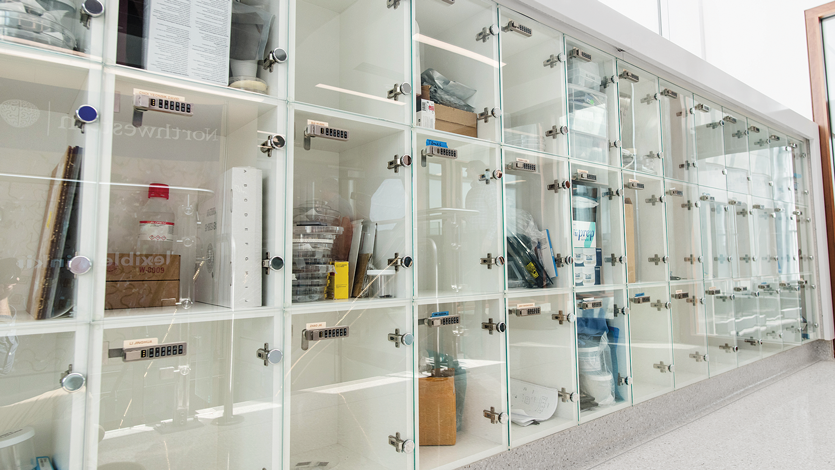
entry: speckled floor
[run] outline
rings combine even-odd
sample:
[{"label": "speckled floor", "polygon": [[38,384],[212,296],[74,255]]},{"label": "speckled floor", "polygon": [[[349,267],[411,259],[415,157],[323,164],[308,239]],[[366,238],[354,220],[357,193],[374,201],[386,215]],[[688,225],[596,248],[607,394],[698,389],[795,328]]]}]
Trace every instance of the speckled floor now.
[{"label": "speckled floor", "polygon": [[621,470],[631,468],[646,470],[692,469],[696,468],[717,469],[753,470],[774,469],[833,470],[835,464],[835,360],[816,363],[707,415],[625,452],[593,468],[597,470]]}]

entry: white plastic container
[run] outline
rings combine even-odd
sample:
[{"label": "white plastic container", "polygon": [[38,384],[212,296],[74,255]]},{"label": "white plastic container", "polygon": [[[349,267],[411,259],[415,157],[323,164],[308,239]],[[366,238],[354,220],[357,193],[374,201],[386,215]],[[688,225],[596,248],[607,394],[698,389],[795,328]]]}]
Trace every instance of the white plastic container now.
[{"label": "white plastic container", "polygon": [[581,373],[596,373],[603,370],[603,366],[601,350],[598,344],[593,346],[581,347],[577,347],[578,355],[578,368]]},{"label": "white plastic container", "polygon": [[596,372],[588,372],[580,373],[580,386],[582,391],[594,398],[598,405],[607,405],[613,403],[615,400],[613,389],[614,386],[612,373],[606,371],[600,371]]},{"label": "white plastic container", "polygon": [[32,427],[24,427],[24,428],[0,434],[0,469],[5,470],[31,470],[37,466],[33,442],[35,432]]}]

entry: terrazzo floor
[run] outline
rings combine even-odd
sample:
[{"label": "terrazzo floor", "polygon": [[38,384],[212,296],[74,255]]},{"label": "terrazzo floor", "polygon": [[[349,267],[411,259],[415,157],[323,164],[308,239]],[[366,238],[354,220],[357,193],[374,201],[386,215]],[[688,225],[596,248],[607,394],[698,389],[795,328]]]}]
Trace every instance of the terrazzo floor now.
[{"label": "terrazzo floor", "polygon": [[594,467],[594,470],[653,469],[721,469],[752,470],[776,469],[829,470],[835,469],[835,361],[823,361],[811,365],[704,416],[627,451]]}]

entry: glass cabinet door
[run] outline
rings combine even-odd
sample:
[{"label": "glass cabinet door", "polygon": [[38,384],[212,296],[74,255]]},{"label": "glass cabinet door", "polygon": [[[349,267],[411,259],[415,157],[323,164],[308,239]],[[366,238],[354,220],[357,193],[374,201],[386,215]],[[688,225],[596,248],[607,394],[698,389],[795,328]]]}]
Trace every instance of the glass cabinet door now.
[{"label": "glass cabinet door", "polygon": [[615,58],[570,38],[566,38],[566,51],[568,58],[566,83],[568,104],[570,140],[570,154],[572,158],[616,166],[620,166],[620,142],[618,115],[618,88]]},{"label": "glass cabinet door", "polygon": [[794,200],[799,204],[808,205],[811,199],[810,192],[812,188],[811,179],[811,170],[809,167],[809,161],[806,140],[801,140],[793,139],[789,136],[788,141],[792,151],[794,186]]},{"label": "glass cabinet door", "polygon": [[544,296],[514,296],[508,299],[509,371],[510,415],[510,444],[515,447],[575,425],[577,421],[580,398],[576,377],[575,325],[571,293]]},{"label": "glass cabinet door", "polygon": [[[5,48],[23,50],[28,54],[45,54],[40,60],[51,60],[47,54],[64,54],[87,61],[102,61],[102,38],[105,22],[105,1],[77,2],[69,1],[51,0],[49,1],[13,2],[9,1],[0,12],[0,17],[3,27],[0,31],[0,40],[6,43]],[[87,15],[85,11],[99,14]]]},{"label": "glass cabinet door", "polygon": [[798,228],[796,218],[800,213],[793,204],[776,202],[775,205],[775,232],[777,263],[777,271],[781,275],[799,274],[798,245]]},{"label": "glass cabinet door", "polygon": [[[413,254],[411,247],[411,202],[408,196],[411,188],[411,135],[400,127],[378,121],[323,114],[297,106],[294,111],[293,138],[292,201],[288,201],[288,227],[292,227],[292,235],[286,235],[286,252],[293,254],[292,275],[288,276],[285,289],[292,294],[290,300],[294,303],[328,300],[409,298],[413,292],[410,267]],[[333,289],[325,287],[332,280]]]},{"label": "glass cabinet door", "polygon": [[[570,232],[564,228],[570,223],[570,180],[567,162],[532,153],[504,150],[505,169],[506,225],[508,288],[564,288],[573,286],[572,260],[573,252]],[[596,266],[596,252],[589,251],[592,258],[591,267]]]},{"label": "glass cabinet door", "polygon": [[752,236],[752,224],[753,214],[748,201],[749,197],[747,194],[733,193],[728,192],[728,201],[731,221],[730,252],[733,276],[741,278],[751,278],[755,264],[753,246],[755,240]]},{"label": "glass cabinet door", "polygon": [[289,389],[289,403],[284,403],[289,415],[289,442],[283,468],[304,468],[397,469],[406,470],[414,468],[414,402],[412,328],[412,310],[409,306],[373,309],[332,310],[290,315],[284,340],[291,344],[288,367],[284,369]]},{"label": "glass cabinet door", "polygon": [[747,118],[727,108],[723,108],[723,142],[727,175],[727,185],[728,191],[744,194],[749,194],[750,174],[750,166],[748,148]]},{"label": "glass cabinet door", "polygon": [[416,200],[418,232],[417,244],[418,286],[420,296],[435,296],[497,292],[501,292],[504,287],[503,276],[503,235],[501,198],[502,194],[500,153],[496,147],[470,140],[450,138],[449,135],[418,133],[416,137],[417,152],[420,156],[420,167],[416,163],[417,179]]},{"label": "glass cabinet door", "polygon": [[658,78],[629,64],[619,61],[617,70],[618,74],[619,108],[622,165],[624,169],[657,175],[663,175],[663,155],[661,142],[660,115]]},{"label": "glass cabinet door", "polygon": [[568,144],[565,90],[565,57],[563,35],[557,31],[535,22],[524,16],[500,7],[501,42],[502,60],[501,74],[503,113],[503,142],[508,145],[565,156],[568,155]]},{"label": "glass cabinet door", "polygon": [[789,275],[787,276],[781,276],[779,285],[780,291],[780,301],[783,330],[783,342],[785,347],[792,347],[803,342],[804,325],[801,300],[802,294],[802,289],[798,282],[800,278],[799,275]]},{"label": "glass cabinet door", "polygon": [[812,341],[821,338],[820,321],[817,299],[818,292],[816,279],[813,274],[801,275],[796,284],[801,288],[800,296],[801,308],[801,326],[802,332],[801,337],[803,342]]},{"label": "glass cabinet door", "polygon": [[580,423],[597,418],[631,405],[633,379],[630,367],[630,350],[628,308],[625,290],[599,290],[585,288],[574,293],[577,319],[577,355],[580,397]]},{"label": "glass cabinet door", "polygon": [[710,354],[708,343],[708,334],[705,309],[705,296],[703,292],[703,284],[699,282],[673,282],[670,286],[670,297],[672,305],[672,337],[674,353],[675,373],[675,385],[677,389],[708,378]]},{"label": "glass cabinet door", "polygon": [[749,157],[751,177],[750,192],[752,196],[771,199],[773,190],[774,182],[772,174],[772,165],[770,149],[769,132],[768,127],[749,119],[748,122],[748,139]]},{"label": "glass cabinet door", "polygon": [[572,186],[572,242],[574,253],[574,269],[575,287],[606,284],[625,284],[624,267],[626,255],[624,251],[622,211],[625,207],[621,200],[623,192],[620,172],[594,166],[571,164]]},{"label": "glass cabinet door", "polygon": [[93,272],[85,276],[95,263],[103,269],[104,261],[98,261],[95,253],[96,203],[101,122],[97,110],[102,108],[98,91],[100,87],[100,76],[85,69],[56,66],[48,70],[34,61],[3,56],[3,67],[0,73],[0,138],[0,212],[3,222],[0,226],[0,274],[3,278],[0,299],[0,322],[19,325],[36,320],[89,316],[94,306],[90,295],[94,280]]},{"label": "glass cabinet door", "polygon": [[720,106],[697,96],[691,112],[694,116],[694,121],[699,178],[699,185],[721,189],[727,189],[724,141],[724,117]]},{"label": "glass cabinet door", "polygon": [[[671,304],[666,285],[629,287],[630,327],[630,345],[633,374],[633,402],[636,404],[673,390],[675,371],[671,322]],[[578,343],[578,354],[581,349]]]},{"label": "glass cabinet door", "polygon": [[251,319],[168,323],[163,324],[97,329],[97,335],[103,343],[104,353],[93,399],[96,408],[91,416],[99,439],[97,455],[92,456],[93,465],[118,467],[138,464],[144,468],[174,467],[188,469],[253,468],[281,469],[281,453],[276,443],[281,442],[282,358],[281,322],[269,316]]},{"label": "glass cabinet door", "polygon": [[[503,64],[499,62],[498,49],[500,27],[498,23],[496,5],[488,0],[459,0],[454,2],[438,1],[420,1],[415,3],[415,12],[412,47],[414,52],[413,70],[416,93],[420,90],[420,101],[414,123],[420,127],[499,142],[501,138],[501,113],[499,95],[499,69]],[[403,9],[408,12],[408,4]]]},{"label": "glass cabinet door", "polygon": [[104,202],[107,216],[107,266],[104,317],[131,315],[166,314],[255,309],[278,300],[278,276],[266,277],[261,261],[267,252],[280,253],[275,241],[283,227],[279,197],[285,193],[279,183],[279,171],[284,165],[286,107],[239,99],[231,94],[204,93],[198,88],[182,88],[177,81],[149,82],[130,75],[107,75],[110,86],[116,87],[112,128],[109,135],[111,158],[102,169],[102,179],[108,184],[109,198]]},{"label": "glass cabinet door", "polygon": [[36,457],[48,455],[54,468],[81,468],[84,449],[84,425],[86,413],[88,327],[70,328],[60,332],[45,333],[28,328],[11,330],[3,321],[0,325],[0,408],[2,419],[0,426],[4,449],[0,463],[4,469],[37,469]]},{"label": "glass cabinet door", "polygon": [[734,314],[736,322],[736,329],[738,352],[738,366],[742,366],[761,359],[765,320],[761,313],[759,305],[760,291],[754,286],[754,282],[749,280],[733,280],[733,292]]},{"label": "glass cabinet door", "polygon": [[781,310],[781,293],[779,285],[779,280],[776,278],[762,278],[758,281],[756,286],[760,294],[759,303],[761,326],[763,332],[762,337],[763,344],[762,346],[763,356],[766,357],[781,351],[783,343],[783,316]]},{"label": "glass cabinet door", "polygon": [[703,294],[707,332],[709,369],[711,377],[722,373],[737,367],[737,359],[739,348],[737,344],[737,330],[734,307],[736,298],[731,281],[709,281],[704,285]]},{"label": "glass cabinet door", "polygon": [[[508,417],[506,374],[504,301],[496,299],[422,305],[418,306],[418,379],[419,398],[417,403],[420,435],[418,440],[420,469],[432,469],[441,467],[454,468],[484,457],[507,449]],[[374,405],[382,413],[387,413],[389,409]],[[404,412],[408,409],[406,405],[400,405]]]},{"label": "glass cabinet door", "polygon": [[702,246],[705,258],[704,269],[704,279],[730,278],[732,270],[731,245],[733,241],[730,237],[732,220],[730,214],[730,209],[726,192],[709,189],[702,187],[700,211],[702,231]]},{"label": "glass cabinet door", "polygon": [[[241,2],[195,3],[176,4],[168,2],[121,2],[113,4],[104,14],[114,16],[108,27],[117,43],[108,46],[116,64],[146,70],[155,74],[201,82],[200,86],[227,87],[245,92],[286,97],[285,67],[282,63],[287,60],[287,5],[283,2],[264,0],[246,0]],[[237,95],[249,100],[246,93]],[[106,42],[112,37],[106,33]]]},{"label": "glass cabinet door", "polygon": [[773,180],[774,184],[773,191],[773,199],[785,202],[794,202],[794,194],[795,190],[794,181],[794,165],[792,159],[792,150],[785,134],[770,130],[769,138]]},{"label": "glass cabinet door", "polygon": [[695,106],[693,94],[671,83],[661,80],[659,97],[661,117],[662,138],[664,149],[664,172],[666,177],[693,183],[698,183],[698,165],[696,158],[694,115],[689,112]]},{"label": "glass cabinet door", "polygon": [[298,0],[295,4],[295,51],[293,60],[295,101],[401,122],[409,122],[414,98],[410,76],[411,43],[409,39],[411,2],[405,1],[392,8],[385,3],[371,0],[354,0],[349,2]]},{"label": "glass cabinet door", "polygon": [[634,173],[624,173],[624,188],[623,192],[624,214],[624,224],[627,258],[627,282],[632,283],[667,281],[669,260],[666,249],[666,228],[663,180]]},{"label": "glass cabinet door", "polygon": [[752,220],[753,234],[755,235],[754,244],[755,257],[754,270],[754,276],[776,276],[778,273],[778,263],[776,231],[776,219],[777,215],[774,204],[771,200],[766,199],[752,198],[752,212],[751,216]]},{"label": "glass cabinet door", "polygon": [[667,242],[669,246],[669,279],[673,281],[699,279],[703,278],[703,268],[704,258],[702,252],[701,236],[700,207],[702,203],[698,186],[667,180],[666,185],[666,209],[667,225],[673,236],[667,237]]},{"label": "glass cabinet door", "polygon": [[797,225],[798,249],[798,268],[800,273],[811,273],[815,268],[816,243],[813,226],[810,207],[796,206],[795,209],[797,213],[795,218]]}]

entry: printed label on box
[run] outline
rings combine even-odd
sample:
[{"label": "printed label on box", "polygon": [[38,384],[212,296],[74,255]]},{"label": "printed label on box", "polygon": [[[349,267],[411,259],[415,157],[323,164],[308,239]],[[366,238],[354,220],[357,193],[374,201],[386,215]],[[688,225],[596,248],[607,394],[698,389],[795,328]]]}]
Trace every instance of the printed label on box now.
[{"label": "printed label on box", "polygon": [[572,221],[573,233],[573,247],[584,247],[586,248],[596,246],[596,222]]},{"label": "printed label on box", "polygon": [[326,328],[326,322],[318,322],[314,323],[310,323],[306,324],[305,328],[309,330],[312,329]]},{"label": "printed label on box", "polygon": [[123,343],[123,347],[124,349],[155,345],[159,344],[157,338],[142,338],[144,339],[125,340]]}]

